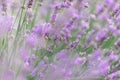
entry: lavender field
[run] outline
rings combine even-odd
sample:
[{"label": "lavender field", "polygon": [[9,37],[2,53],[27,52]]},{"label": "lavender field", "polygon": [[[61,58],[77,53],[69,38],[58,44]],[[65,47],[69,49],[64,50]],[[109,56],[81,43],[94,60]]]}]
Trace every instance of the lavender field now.
[{"label": "lavender field", "polygon": [[0,80],[120,80],[120,0],[0,0]]}]

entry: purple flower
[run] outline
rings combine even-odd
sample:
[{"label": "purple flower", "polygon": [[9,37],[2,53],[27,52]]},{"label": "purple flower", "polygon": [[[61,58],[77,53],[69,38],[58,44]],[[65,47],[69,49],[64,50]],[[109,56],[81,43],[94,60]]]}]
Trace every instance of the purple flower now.
[{"label": "purple flower", "polygon": [[118,33],[119,33],[117,28],[112,25],[111,25],[108,27],[115,37],[116,35],[117,37]]},{"label": "purple flower", "polygon": [[45,61],[40,61],[37,67],[38,69],[41,68],[41,70],[47,67],[47,63],[43,62]]},{"label": "purple flower", "polygon": [[33,33],[38,34],[40,35],[42,32],[42,25],[36,25],[33,29]]},{"label": "purple flower", "polygon": [[93,54],[91,54],[89,58],[91,62],[92,61],[96,60],[97,61],[101,59],[102,57],[102,53],[100,49],[96,49],[98,50],[95,50]]},{"label": "purple flower", "polygon": [[0,17],[0,26],[1,24],[0,29],[0,36],[2,36],[12,29],[12,18],[8,16],[1,16],[0,14],[1,19]]},{"label": "purple flower", "polygon": [[106,5],[109,5],[111,8],[113,6],[115,2],[113,1],[115,0],[105,0]]},{"label": "purple flower", "polygon": [[97,34],[95,39],[98,41],[102,41],[106,39],[108,35],[107,36],[107,32],[104,28],[102,31],[98,32],[98,34]]},{"label": "purple flower", "polygon": [[26,40],[27,44],[31,46],[32,47],[34,47],[37,43],[38,40],[36,36],[32,34],[28,36],[27,36]]},{"label": "purple flower", "polygon": [[113,51],[109,56],[110,61],[117,61],[119,58],[119,56],[114,54]]},{"label": "purple flower", "polygon": [[94,50],[96,51],[92,54],[94,54],[94,58],[98,59],[99,58],[100,58],[102,54],[100,49],[96,49],[98,50]]},{"label": "purple flower", "polygon": [[27,49],[20,49],[20,54],[24,61],[25,61],[28,56],[29,53]]},{"label": "purple flower", "polygon": [[104,9],[103,5],[97,5],[96,10],[98,14],[101,13]]},{"label": "purple flower", "polygon": [[56,10],[60,10],[61,8],[60,4],[58,4],[54,6],[55,11]]},{"label": "purple flower", "polygon": [[120,47],[120,38],[118,38],[118,39],[115,43],[115,47],[118,48]]},{"label": "purple flower", "polygon": [[51,29],[51,24],[50,23],[46,23],[42,25],[39,25],[35,26],[34,30],[33,28],[33,33],[40,35],[41,33],[41,35],[45,35],[45,34],[49,33],[49,32]]},{"label": "purple flower", "polygon": [[[14,80],[15,76],[13,71],[11,70],[6,70],[2,79],[3,80]],[[1,79],[1,78],[0,77],[0,79]]]},{"label": "purple flower", "polygon": [[120,27],[120,15],[118,15],[116,19],[116,21],[119,26],[118,26],[120,29],[119,25]]},{"label": "purple flower", "polygon": [[99,71],[102,76],[105,76],[107,73],[108,75],[108,73],[110,70],[110,65],[107,60],[103,60],[99,63],[98,68],[99,66]]},{"label": "purple flower", "polygon": [[61,58],[59,59],[63,58],[63,59],[68,57],[68,52],[66,51],[62,51],[58,53],[57,54],[56,56],[58,59]]},{"label": "purple flower", "polygon": [[116,78],[120,77],[120,71],[119,70],[115,72],[114,72],[106,77],[108,77],[108,78],[112,80],[114,79],[118,80]]},{"label": "purple flower", "polygon": [[74,62],[74,63],[78,65],[83,64],[87,61],[86,60],[85,58],[76,58]]},{"label": "purple flower", "polygon": [[43,23],[42,32],[44,34],[50,33],[48,32],[50,31],[52,27],[50,23],[45,23],[44,25]]},{"label": "purple flower", "polygon": [[39,79],[41,80],[45,80],[45,78],[43,74],[41,72],[39,75]]},{"label": "purple flower", "polygon": [[89,29],[89,24],[87,22],[83,21],[81,21],[81,27],[84,29]]},{"label": "purple flower", "polygon": [[68,77],[71,77],[72,75],[72,71],[67,71],[65,75]]},{"label": "purple flower", "polygon": [[36,68],[31,72],[31,73],[32,76],[36,76],[37,72],[38,72]]}]

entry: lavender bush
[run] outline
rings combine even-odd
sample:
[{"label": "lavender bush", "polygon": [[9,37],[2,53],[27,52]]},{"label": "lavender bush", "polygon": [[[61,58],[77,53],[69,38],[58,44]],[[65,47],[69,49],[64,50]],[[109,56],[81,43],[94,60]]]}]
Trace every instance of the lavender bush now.
[{"label": "lavender bush", "polygon": [[0,0],[0,80],[120,80],[120,23],[120,0]]}]

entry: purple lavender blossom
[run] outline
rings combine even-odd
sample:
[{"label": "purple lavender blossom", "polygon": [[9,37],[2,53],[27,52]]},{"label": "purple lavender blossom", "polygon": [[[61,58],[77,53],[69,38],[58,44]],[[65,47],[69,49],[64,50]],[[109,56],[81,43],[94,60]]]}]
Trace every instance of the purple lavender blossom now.
[{"label": "purple lavender blossom", "polygon": [[0,80],[119,80],[120,78],[120,50],[119,52],[120,46],[120,7],[119,0],[1,0],[0,3],[0,65],[1,63],[0,70]]}]

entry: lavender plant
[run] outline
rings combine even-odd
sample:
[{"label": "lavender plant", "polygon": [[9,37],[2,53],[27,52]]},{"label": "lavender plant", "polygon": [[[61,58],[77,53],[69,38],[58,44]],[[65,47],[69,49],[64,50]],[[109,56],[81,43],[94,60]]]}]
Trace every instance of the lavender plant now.
[{"label": "lavender plant", "polygon": [[0,65],[1,63],[0,70],[0,80],[120,80],[120,40],[120,0],[0,0]]}]

